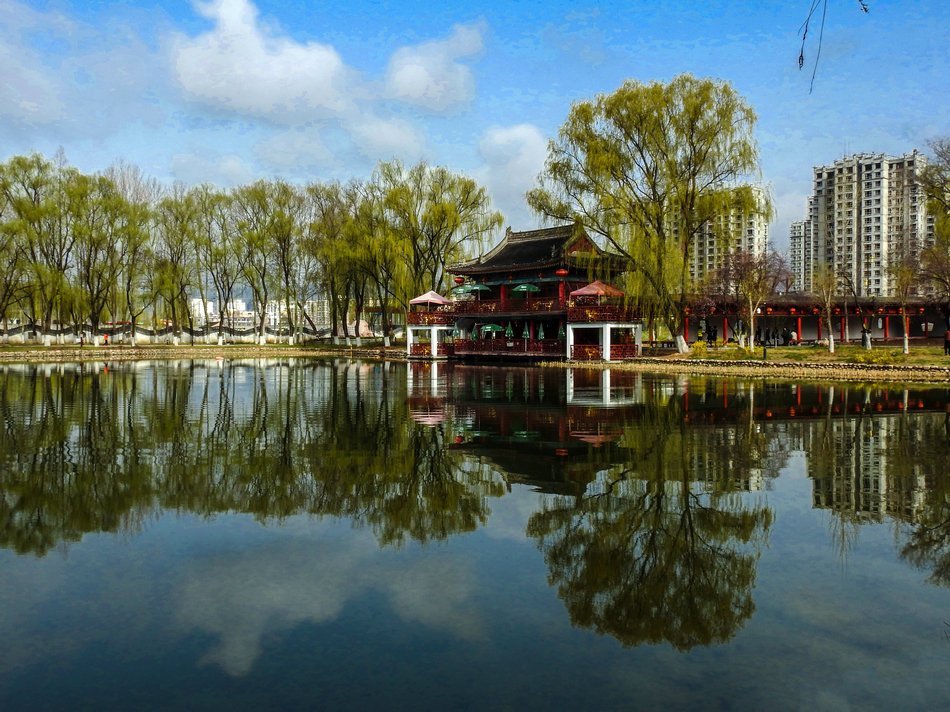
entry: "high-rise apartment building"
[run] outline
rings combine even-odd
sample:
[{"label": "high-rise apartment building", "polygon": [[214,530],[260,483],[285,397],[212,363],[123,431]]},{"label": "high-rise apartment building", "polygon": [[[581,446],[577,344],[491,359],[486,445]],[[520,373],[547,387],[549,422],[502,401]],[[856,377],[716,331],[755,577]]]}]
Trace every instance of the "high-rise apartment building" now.
[{"label": "high-rise apartment building", "polygon": [[701,280],[709,274],[723,266],[727,254],[738,251],[744,251],[757,255],[765,254],[769,241],[769,227],[765,193],[760,188],[753,188],[758,204],[757,209],[748,212],[736,209],[705,223],[693,242],[689,268],[693,280]]},{"label": "high-rise apartment building", "polygon": [[[813,292],[812,278],[815,255],[815,245],[813,237],[812,224],[809,219],[791,222],[789,240],[789,265],[794,277],[792,290],[802,292]],[[813,198],[809,198],[808,204],[810,215]]]},{"label": "high-rise apartment building", "polygon": [[926,164],[926,157],[916,151],[897,157],[880,154],[857,154],[837,161],[832,165],[814,167],[812,196],[809,201],[808,226],[793,227],[792,271],[801,275],[801,290],[810,292],[815,271],[822,264],[830,265],[841,278],[845,292],[853,289],[859,296],[894,295],[888,267],[904,255],[918,257],[922,248],[933,238],[931,224],[927,219],[926,201],[918,180],[919,173]]}]

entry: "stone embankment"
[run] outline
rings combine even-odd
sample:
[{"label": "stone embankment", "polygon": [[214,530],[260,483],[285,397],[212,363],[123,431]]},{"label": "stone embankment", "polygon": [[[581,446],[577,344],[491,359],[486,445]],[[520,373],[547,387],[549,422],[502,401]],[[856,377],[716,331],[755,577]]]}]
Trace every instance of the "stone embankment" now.
[{"label": "stone embankment", "polygon": [[894,365],[878,364],[770,361],[747,360],[723,361],[712,359],[692,359],[649,357],[643,357],[635,360],[608,364],[601,362],[569,362],[544,364],[551,366],[600,368],[695,375],[740,376],[744,377],[801,380],[950,384],[950,366],[924,365]]},{"label": "stone embankment", "polygon": [[0,349],[0,363],[26,362],[31,363],[100,362],[184,359],[266,359],[289,358],[345,358],[405,360],[405,348],[374,346],[350,347],[305,347],[237,345],[218,346],[208,345],[180,345],[176,346],[146,346],[58,347],[22,349]]},{"label": "stone embankment", "polygon": [[[800,362],[745,360],[686,359],[674,357],[643,357],[630,361],[605,363],[601,362],[545,362],[545,367],[609,369],[694,375],[733,376],[790,380],[810,380],[950,384],[950,366],[928,365],[896,365],[820,362]],[[406,361],[405,348],[400,346],[383,347],[379,345],[356,347],[332,346],[309,346],[305,347],[236,345],[219,346],[207,345],[166,346],[50,347],[0,349],[0,363],[36,363],[103,362],[182,359],[355,358],[367,360]]]}]

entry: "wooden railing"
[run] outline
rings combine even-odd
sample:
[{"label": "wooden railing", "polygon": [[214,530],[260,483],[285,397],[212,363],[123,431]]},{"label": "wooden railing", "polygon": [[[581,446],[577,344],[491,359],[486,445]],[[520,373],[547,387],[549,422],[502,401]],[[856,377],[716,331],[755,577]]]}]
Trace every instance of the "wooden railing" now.
[{"label": "wooden railing", "polygon": [[497,337],[477,340],[456,340],[455,345],[455,354],[508,354],[515,356],[522,354],[533,356],[546,355],[563,355],[565,348],[564,340],[545,340]]},{"label": "wooden railing", "polygon": [[640,355],[636,344],[613,344],[612,342],[610,349],[610,354],[611,360],[631,359]]},{"label": "wooden railing", "polygon": [[579,345],[575,344],[572,348],[571,355],[572,360],[582,361],[597,360],[602,360],[602,351],[600,345]]},{"label": "wooden railing", "polygon": [[407,315],[407,323],[410,325],[424,325],[428,326],[435,325],[452,325],[456,318],[454,311],[450,306],[448,308],[444,307],[436,311],[424,312],[409,312]]},{"label": "wooden railing", "polygon": [[568,322],[578,323],[611,322],[617,323],[626,322],[635,322],[640,320],[640,316],[635,309],[621,305],[597,305],[583,306],[575,304],[568,307]]},{"label": "wooden railing", "polygon": [[[431,346],[430,342],[414,342],[411,346],[409,353],[409,357],[431,357]],[[451,342],[440,342],[438,345],[438,356],[439,358],[452,356],[455,352],[455,344]]]},{"label": "wooden railing", "polygon": [[532,298],[510,297],[503,304],[501,300],[477,300],[456,302],[453,306],[455,315],[475,315],[501,313],[548,313],[562,311],[566,308],[566,303],[556,298]]}]

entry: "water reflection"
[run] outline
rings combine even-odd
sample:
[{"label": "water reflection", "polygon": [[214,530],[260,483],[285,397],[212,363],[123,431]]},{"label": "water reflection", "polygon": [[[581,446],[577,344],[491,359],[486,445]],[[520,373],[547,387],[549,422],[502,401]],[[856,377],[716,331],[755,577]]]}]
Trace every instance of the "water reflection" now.
[{"label": "water reflection", "polygon": [[166,509],[207,517],[239,511],[267,521],[303,514],[351,523],[370,537],[329,552],[263,552],[206,562],[188,572],[177,593],[179,625],[212,634],[219,642],[205,657],[233,674],[244,674],[257,658],[267,628],[332,619],[354,595],[382,595],[404,618],[473,639],[479,629],[478,617],[468,608],[474,576],[456,563],[368,563],[371,551],[441,540],[488,526],[493,502],[520,484],[542,493],[524,521],[524,533],[540,550],[553,586],[575,625],[612,636],[626,645],[665,642],[680,650],[727,641],[753,616],[758,561],[777,516],[766,496],[794,453],[803,453],[812,491],[811,507],[828,512],[839,551],[845,557],[865,525],[892,521],[904,561],[927,571],[932,583],[950,584],[950,424],[945,391],[643,376],[631,372],[479,367],[465,365],[185,361],[127,365],[5,366],[0,373],[0,546],[36,556],[92,532],[141,532]]},{"label": "water reflection", "polygon": [[22,553],[44,554],[61,541],[77,541],[87,532],[137,531],[151,515],[167,508],[209,516],[221,512],[249,512],[265,520],[303,513],[351,518],[358,526],[370,526],[381,545],[398,545],[408,539],[426,541],[477,528],[488,517],[487,499],[505,492],[501,479],[445,447],[443,428],[409,427],[404,378],[392,379],[388,365],[339,364],[330,367],[270,362],[193,362],[105,366],[7,367],[0,379],[0,411],[5,425],[0,434],[0,544]]}]

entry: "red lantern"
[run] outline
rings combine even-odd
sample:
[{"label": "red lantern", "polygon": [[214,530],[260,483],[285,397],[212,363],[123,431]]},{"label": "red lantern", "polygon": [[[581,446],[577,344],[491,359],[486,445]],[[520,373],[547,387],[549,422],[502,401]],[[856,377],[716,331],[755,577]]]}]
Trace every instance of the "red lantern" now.
[{"label": "red lantern", "polygon": [[796,314],[796,308],[792,307],[790,310],[791,315],[792,314]]},{"label": "red lantern", "polygon": [[460,285],[464,282],[464,277],[460,276],[456,276],[454,279],[455,284]]},{"label": "red lantern", "polygon": [[564,277],[568,275],[569,271],[565,268],[562,267],[557,270],[556,269],[555,275],[559,277]]},{"label": "red lantern", "polygon": [[920,307],[918,311],[921,314],[923,314],[925,310],[925,308],[924,307]]}]

